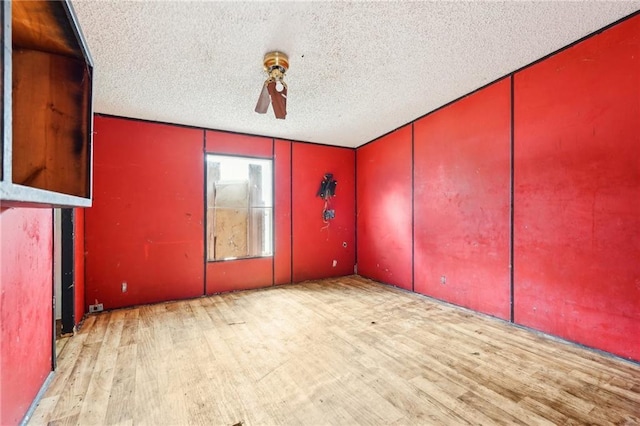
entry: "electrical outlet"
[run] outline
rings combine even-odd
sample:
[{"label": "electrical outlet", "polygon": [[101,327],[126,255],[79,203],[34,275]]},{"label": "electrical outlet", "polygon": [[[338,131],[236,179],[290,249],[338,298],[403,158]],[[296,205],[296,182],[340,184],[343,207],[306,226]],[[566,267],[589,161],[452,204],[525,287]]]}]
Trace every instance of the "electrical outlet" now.
[{"label": "electrical outlet", "polygon": [[121,287],[121,291],[122,293],[126,293],[128,288],[128,286],[127,282],[122,282]]},{"label": "electrical outlet", "polygon": [[445,275],[442,275],[440,279],[440,283],[443,285],[447,284],[446,283],[446,279],[447,280]]},{"label": "electrical outlet", "polygon": [[94,313],[103,311],[103,304],[101,303],[99,304],[89,305],[89,313]]}]

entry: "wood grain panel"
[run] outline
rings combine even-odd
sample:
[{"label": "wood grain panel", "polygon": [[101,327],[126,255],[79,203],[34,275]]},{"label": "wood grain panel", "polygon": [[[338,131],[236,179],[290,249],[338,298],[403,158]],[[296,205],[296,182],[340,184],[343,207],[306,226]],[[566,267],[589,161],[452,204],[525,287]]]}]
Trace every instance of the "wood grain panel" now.
[{"label": "wood grain panel", "polygon": [[14,50],[13,55],[13,183],[88,198],[90,194],[88,174],[89,146],[88,120],[90,92],[89,88],[90,78],[89,72],[82,61],[71,58],[30,50]]},{"label": "wood grain panel", "polygon": [[12,42],[14,47],[44,51],[82,59],[82,52],[79,47],[76,36],[71,26],[69,26],[64,3],[60,1],[13,1],[11,5],[12,11]]}]

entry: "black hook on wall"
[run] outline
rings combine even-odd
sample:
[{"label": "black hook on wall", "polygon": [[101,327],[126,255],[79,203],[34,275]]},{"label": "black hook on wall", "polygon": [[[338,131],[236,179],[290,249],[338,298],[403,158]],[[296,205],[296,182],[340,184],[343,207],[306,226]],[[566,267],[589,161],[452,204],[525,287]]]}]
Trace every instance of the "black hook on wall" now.
[{"label": "black hook on wall", "polygon": [[330,208],[330,199],[335,196],[335,193],[337,182],[333,177],[333,173],[325,173],[325,174],[316,195],[320,197],[325,200],[324,206],[322,214],[323,221],[328,224],[328,220],[335,218],[335,210]]},{"label": "black hook on wall", "polygon": [[324,176],[316,195],[326,200],[336,195],[335,193],[337,182],[333,177],[333,173],[326,173]]}]

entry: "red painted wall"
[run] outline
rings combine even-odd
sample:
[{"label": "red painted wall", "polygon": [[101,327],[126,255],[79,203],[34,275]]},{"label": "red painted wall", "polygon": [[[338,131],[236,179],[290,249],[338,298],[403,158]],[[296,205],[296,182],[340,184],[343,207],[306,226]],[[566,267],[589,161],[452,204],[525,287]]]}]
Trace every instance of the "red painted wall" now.
[{"label": "red painted wall", "polygon": [[[293,256],[293,282],[353,274],[355,262],[355,151],[351,149],[294,142],[292,156],[292,184]],[[328,227],[323,222],[322,214],[324,201],[316,194],[325,173],[332,173],[337,182],[336,196],[332,199],[332,206],[335,210],[336,218],[331,220]]]},{"label": "red painted wall", "polygon": [[358,273],[363,276],[410,290],[412,287],[412,125],[408,125],[380,139],[357,149],[357,255]]},{"label": "red painted wall", "polygon": [[[509,318],[509,223],[511,107],[514,111],[515,159],[515,322],[640,361],[638,345],[624,336],[639,334],[638,257],[638,194],[638,102],[638,20],[637,16],[517,73],[512,105],[509,79],[497,82],[413,123],[414,194],[408,193],[408,126],[358,150],[358,209],[361,273],[409,289],[412,271],[417,291],[502,318]],[[97,118],[95,207],[86,213],[87,270],[86,297],[91,304],[97,294],[108,308],[199,295],[205,292],[204,269],[207,273],[207,293],[351,274],[355,260],[355,150],[101,117]],[[214,152],[276,159],[275,258],[205,265],[203,237],[203,147]],[[372,184],[398,186],[396,211],[381,217],[407,231],[409,199],[413,196],[414,237],[396,236],[372,225],[381,220]],[[314,195],[325,172],[333,172],[339,183],[333,205],[337,216],[326,229],[321,217],[323,201]],[[186,235],[185,247],[166,246],[163,256],[148,259],[167,232],[174,243],[177,235]],[[118,294],[124,274],[145,283],[138,294]],[[390,175],[389,182],[375,176],[376,164]],[[413,247],[415,271],[410,270],[409,247]],[[392,257],[385,244],[399,248]]]},{"label": "red painted wall", "polygon": [[[640,245],[640,157],[637,150],[640,145],[640,14],[514,75],[515,211],[515,322],[640,362],[640,346],[634,336],[640,335]],[[202,130],[98,116],[95,120],[94,208],[86,210],[85,246],[76,245],[76,297],[82,298],[82,251],[86,250],[86,303],[103,302],[107,308],[197,296],[204,292],[203,193],[204,167]],[[415,290],[505,318],[509,304],[505,297],[505,192],[506,185],[504,140],[506,79],[414,123]],[[220,291],[264,285],[269,270],[277,283],[351,274],[355,258],[355,151],[279,140],[269,146],[245,141],[243,136],[218,132],[205,142],[228,154],[274,156],[276,163],[276,256],[272,259],[231,262],[220,273],[228,275]],[[52,213],[50,209],[0,209],[0,424],[19,423],[51,369],[52,326]],[[379,220],[372,183],[389,185],[376,177],[372,164],[387,170],[398,185],[399,205],[408,206],[406,192],[407,126],[358,151],[358,209],[361,272],[408,289],[409,283],[406,267],[409,243],[405,237],[394,238],[370,226]],[[339,183],[334,205],[337,216],[328,229],[322,229],[322,201],[314,195],[324,172],[333,172]],[[375,236],[399,247],[395,259],[382,252]],[[83,217],[78,214],[76,233],[81,240]],[[128,281],[129,292],[120,293],[121,281]],[[86,308],[76,304],[76,322]],[[399,222],[406,233],[406,213]],[[251,282],[251,271],[261,282]]]},{"label": "red painted wall", "polygon": [[[254,258],[217,262],[208,262],[206,268],[206,293],[211,294],[229,291],[250,289],[271,286],[273,282],[273,258]],[[273,158],[274,148],[274,142],[272,138],[260,137],[216,131],[206,131],[206,153],[221,154],[265,158]]]},{"label": "red painted wall", "polygon": [[518,323],[640,361],[640,135],[640,15],[568,49],[515,75],[515,319]]},{"label": "red painted wall", "polygon": [[74,261],[75,272],[74,277],[74,308],[75,312],[74,318],[76,326],[82,320],[85,312],[85,262],[84,257],[85,249],[84,245],[85,241],[84,222],[84,209],[79,208],[75,210],[74,235],[74,242],[75,246]]},{"label": "red painted wall", "polygon": [[[238,290],[262,287],[314,278],[352,274],[355,255],[355,201],[354,150],[215,131],[194,129],[97,115],[95,122],[94,206],[85,212],[86,269],[85,286],[86,304],[103,303],[105,309]],[[275,242],[273,258],[246,259],[222,262],[206,262],[204,252],[204,153],[235,155],[274,159],[275,215]],[[331,169],[339,180],[338,196],[334,201],[338,216],[328,229],[321,230],[322,199],[314,197],[323,174]],[[122,281],[128,282],[129,292],[121,293]],[[292,187],[297,208],[292,212]],[[299,224],[292,236],[292,219]],[[301,256],[292,264],[292,251]],[[297,248],[292,246],[292,240],[298,242]]]},{"label": "red painted wall", "polygon": [[212,262],[207,262],[207,283],[206,294],[212,294],[231,291],[253,289],[271,286],[273,281],[273,259],[270,257],[254,258]]},{"label": "red painted wall", "polygon": [[51,369],[53,325],[52,320],[52,261],[52,238],[53,230],[51,209],[16,208],[0,210],[0,408],[0,425],[19,424],[34,398],[40,389]]},{"label": "red painted wall", "polygon": [[510,200],[510,79],[504,79],[417,121],[414,128],[415,196],[415,291],[508,320],[510,311],[509,244]]},{"label": "red painted wall", "polygon": [[[203,295],[204,266],[203,195],[204,175],[203,130],[108,117],[96,116],[94,123],[94,206],[86,210],[86,304],[103,303],[106,309]],[[125,294],[121,290],[121,282],[127,282],[128,290]]]},{"label": "red painted wall", "polygon": [[207,153],[253,157],[260,158],[273,158],[273,139],[271,138],[241,134],[229,133],[228,132],[207,130],[205,132]]},{"label": "red painted wall", "polygon": [[292,142],[280,140],[276,140],[274,156],[275,168],[275,226],[274,275],[274,284],[287,284],[292,282],[291,241],[292,241],[291,222],[291,185],[292,181],[291,176],[291,165]]}]

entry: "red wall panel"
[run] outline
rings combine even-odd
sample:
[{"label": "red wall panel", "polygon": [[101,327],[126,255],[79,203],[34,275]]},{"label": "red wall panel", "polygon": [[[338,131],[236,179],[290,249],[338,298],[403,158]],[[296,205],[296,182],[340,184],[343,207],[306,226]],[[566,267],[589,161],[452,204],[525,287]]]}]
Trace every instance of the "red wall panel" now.
[{"label": "red wall panel", "polygon": [[[305,280],[348,275],[353,273],[355,261],[355,150],[343,148],[302,143],[293,143],[293,168],[292,172],[293,188],[292,202],[293,206],[293,281],[297,282]],[[335,210],[336,217],[326,226],[322,217],[324,202],[316,193],[325,173],[333,173],[337,183],[336,195],[332,201],[332,206]]]},{"label": "red wall panel", "polygon": [[515,75],[515,322],[626,357],[640,360],[640,341],[636,337],[640,335],[640,154],[640,17],[636,16]]},{"label": "red wall panel", "polygon": [[206,151],[211,153],[253,157],[273,158],[273,140],[270,138],[216,131],[206,130]]},{"label": "red wall panel", "polygon": [[[251,289],[273,285],[274,274],[273,270],[274,260],[270,258],[244,259],[207,263],[206,286],[206,293],[211,294],[235,290]],[[267,158],[274,158],[274,140],[270,138],[206,130],[206,151],[210,153],[223,154],[241,156]],[[274,174],[280,177],[280,172],[276,169]],[[275,163],[273,169],[283,164]],[[280,225],[277,217],[274,225]],[[278,230],[275,230],[276,239]]]},{"label": "red wall panel", "polygon": [[275,168],[275,204],[274,208],[275,222],[275,241],[274,264],[274,284],[284,284],[291,283],[292,279],[291,272],[291,174],[291,157],[292,143],[288,141],[276,140],[275,143],[274,164]]},{"label": "red wall panel", "polygon": [[207,285],[206,294],[212,294],[230,291],[252,289],[264,287],[272,285],[273,281],[273,259],[270,257],[254,258],[215,262],[211,262],[207,263]]},{"label": "red wall panel", "polygon": [[412,288],[412,125],[408,125],[372,143],[357,149],[357,255],[358,273],[363,276],[410,290]]},{"label": "red wall panel", "polygon": [[504,79],[419,120],[414,124],[415,216],[415,291],[508,320],[510,311],[509,250],[510,233],[510,79]]},{"label": "red wall panel", "polygon": [[[86,210],[86,285],[85,292],[87,304],[102,303],[106,309],[167,300],[194,297],[203,294],[204,272],[203,190],[204,178],[203,130],[123,119],[97,116],[94,125],[94,206]],[[128,291],[124,293],[120,290],[122,282],[127,282]]]},{"label": "red wall panel", "polygon": [[82,319],[85,312],[84,308],[85,304],[85,260],[84,256],[85,250],[84,245],[85,241],[84,222],[84,209],[79,208],[75,210],[74,235],[74,247],[75,251],[74,256],[74,312],[74,319],[76,326]]},{"label": "red wall panel", "polygon": [[51,209],[38,209],[18,208],[0,210],[0,408],[0,425],[19,424],[51,369],[52,342],[53,334],[52,311],[52,276],[52,238],[53,230]]}]

